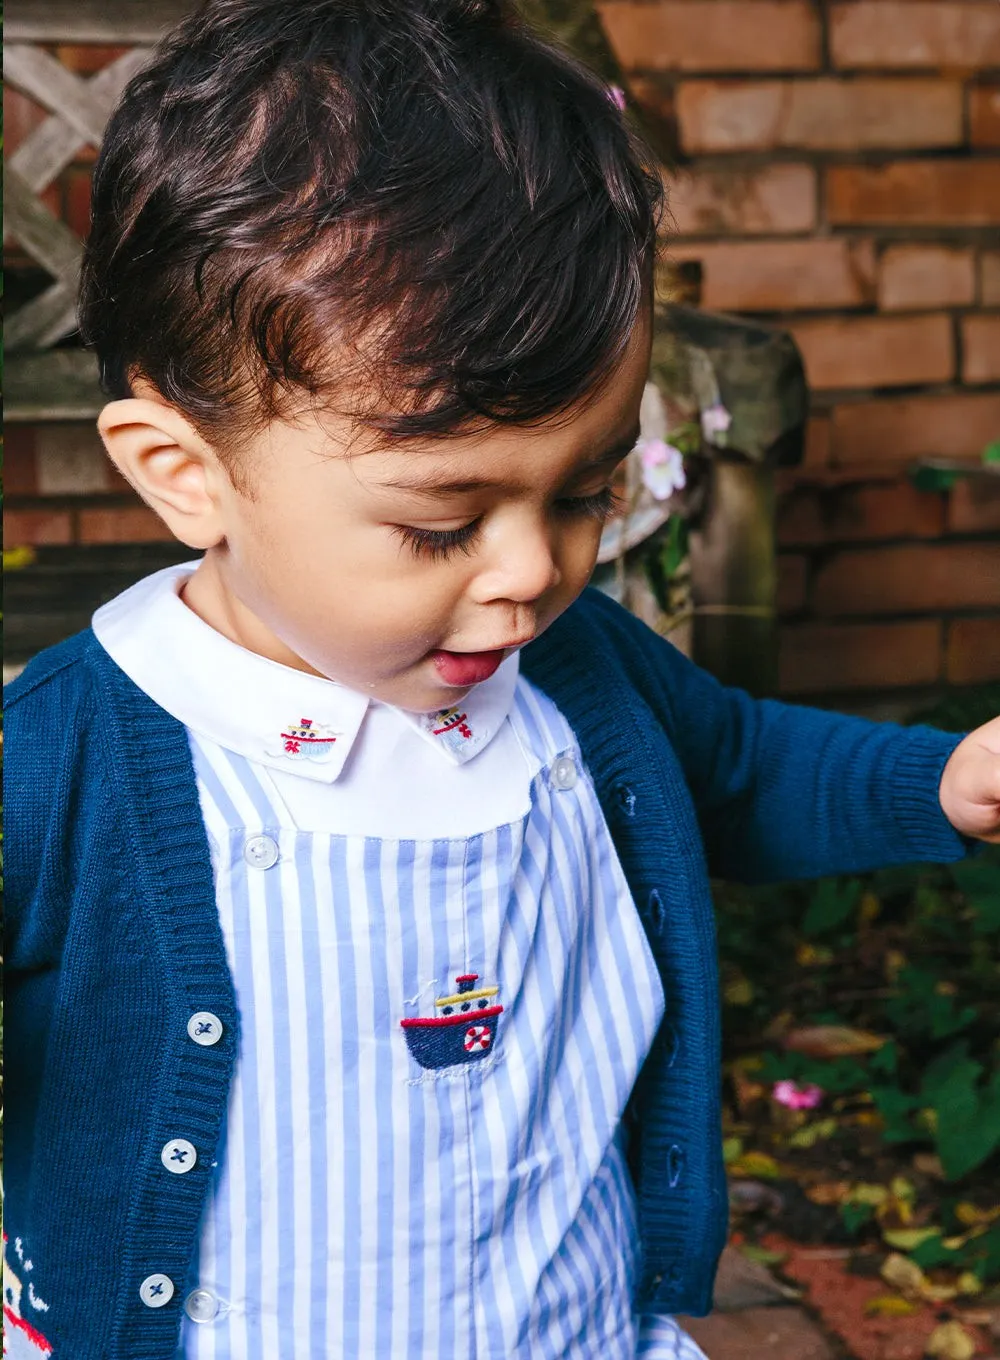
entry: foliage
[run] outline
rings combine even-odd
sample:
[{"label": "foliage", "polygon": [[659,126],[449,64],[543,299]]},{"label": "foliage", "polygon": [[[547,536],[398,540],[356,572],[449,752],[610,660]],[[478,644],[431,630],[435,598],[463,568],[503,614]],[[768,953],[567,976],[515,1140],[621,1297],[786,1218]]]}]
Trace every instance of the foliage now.
[{"label": "foliage", "polygon": [[[1000,846],[987,848],[954,866],[910,866],[812,883],[791,883],[763,888],[717,886],[726,1052],[726,1156],[737,1199],[785,1203],[786,1220],[777,1223],[787,1234],[827,1243],[855,1239],[862,1248],[895,1253],[923,1279],[921,1298],[972,1295],[1000,1279]],[[941,726],[968,727],[997,713],[996,691],[955,698],[949,707],[928,715]],[[816,1087],[824,1094],[819,1108],[806,1108]]]}]

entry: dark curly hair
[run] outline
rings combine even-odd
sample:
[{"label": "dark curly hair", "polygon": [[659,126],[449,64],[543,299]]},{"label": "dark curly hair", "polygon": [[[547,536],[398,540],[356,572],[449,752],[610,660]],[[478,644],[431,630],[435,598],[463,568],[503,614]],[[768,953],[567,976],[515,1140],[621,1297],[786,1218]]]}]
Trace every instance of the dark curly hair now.
[{"label": "dark curly hair", "polygon": [[649,295],[662,192],[659,176],[603,85],[575,60],[542,40],[501,0],[209,0],[170,35],[127,88],[108,126],[94,178],[93,219],[81,284],[81,331],[97,352],[105,392],[121,398],[140,374],[221,447],[316,397],[387,436],[444,435],[488,421],[528,423],[558,413],[586,395],[615,364]]}]

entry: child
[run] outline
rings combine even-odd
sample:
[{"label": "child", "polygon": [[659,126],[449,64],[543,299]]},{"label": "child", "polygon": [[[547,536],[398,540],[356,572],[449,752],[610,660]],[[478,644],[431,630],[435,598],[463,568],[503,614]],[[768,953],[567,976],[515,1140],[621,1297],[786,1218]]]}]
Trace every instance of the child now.
[{"label": "child", "polygon": [[92,629],[36,658],[8,696],[9,1353],[67,1360],[478,1360],[700,1356],[669,1315],[707,1310],[727,1216],[720,1152],[718,1022],[709,871],[755,881],[957,856],[1000,827],[1000,736],[995,723],[965,740],[762,702],[723,688],[587,584],[616,466],[634,442],[649,353],[658,186],[601,85],[523,30],[504,0],[212,0],[164,45],[112,117],[97,172],[81,314],[111,398],[99,426],[112,460],[197,560],[147,579],[96,613]]}]

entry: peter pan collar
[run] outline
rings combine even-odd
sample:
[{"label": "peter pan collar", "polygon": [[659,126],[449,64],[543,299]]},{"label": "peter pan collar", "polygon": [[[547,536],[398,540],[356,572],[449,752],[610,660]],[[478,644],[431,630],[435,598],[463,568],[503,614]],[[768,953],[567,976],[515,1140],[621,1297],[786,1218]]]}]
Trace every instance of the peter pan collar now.
[{"label": "peter pan collar", "polygon": [[[180,598],[181,585],[197,566],[197,561],[166,568],[137,583],[93,614],[92,627],[101,645],[134,683],[177,720],[196,733],[255,762],[321,782],[332,783],[338,778],[362,730],[368,707],[379,702],[330,680],[288,667],[240,647],[201,619]],[[393,714],[453,763],[464,764],[488,745],[509,714],[518,677],[518,655],[514,654],[487,680],[474,687],[460,706],[425,715],[392,708]]]}]

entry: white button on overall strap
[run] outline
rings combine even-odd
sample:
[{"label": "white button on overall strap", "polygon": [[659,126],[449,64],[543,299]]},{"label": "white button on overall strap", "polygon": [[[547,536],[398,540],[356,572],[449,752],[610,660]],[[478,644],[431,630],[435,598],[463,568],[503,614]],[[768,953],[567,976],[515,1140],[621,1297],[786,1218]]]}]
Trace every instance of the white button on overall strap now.
[{"label": "white button on overall strap", "polygon": [[244,857],[247,863],[253,867],[260,869],[267,869],[273,866],[279,859],[279,851],[278,846],[274,839],[267,835],[262,834],[249,838],[244,848]]},{"label": "white button on overall strap", "polygon": [[155,1273],[146,1277],[142,1282],[139,1288],[140,1298],[145,1305],[151,1308],[158,1308],[167,1304],[173,1296],[175,1289],[173,1282],[169,1277],[161,1273]]},{"label": "white button on overall strap", "polygon": [[568,790],[574,787],[578,779],[578,771],[576,762],[571,755],[564,755],[557,758],[550,771],[550,781],[553,787],[559,790]]},{"label": "white button on overall strap", "polygon": [[165,1144],[161,1151],[161,1161],[168,1170],[176,1174],[183,1174],[192,1169],[197,1159],[196,1149],[190,1141],[183,1139],[174,1139]]},{"label": "white button on overall strap", "polygon": [[196,1323],[207,1323],[212,1321],[218,1316],[220,1309],[220,1302],[211,1290],[199,1287],[192,1291],[185,1300],[184,1309],[188,1317]]},{"label": "white button on overall strap", "polygon": [[223,1027],[221,1022],[215,1014],[205,1011],[200,1011],[192,1015],[187,1023],[187,1033],[194,1042],[202,1046],[212,1046],[222,1037]]}]

